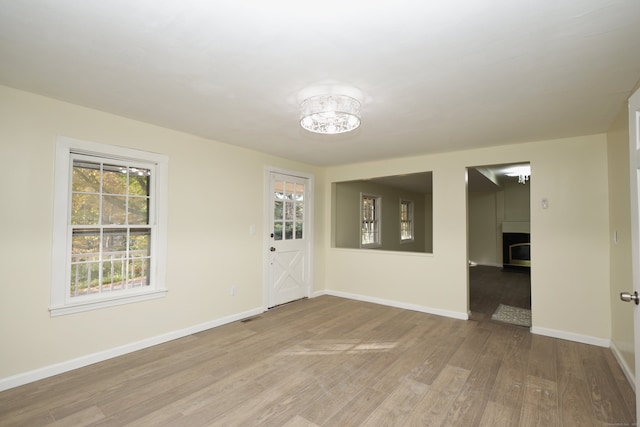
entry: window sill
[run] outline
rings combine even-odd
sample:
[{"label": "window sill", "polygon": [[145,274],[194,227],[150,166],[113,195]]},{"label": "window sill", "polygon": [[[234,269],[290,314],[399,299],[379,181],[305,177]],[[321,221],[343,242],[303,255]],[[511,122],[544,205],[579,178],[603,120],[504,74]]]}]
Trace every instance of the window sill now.
[{"label": "window sill", "polygon": [[362,249],[370,249],[381,248],[382,246],[382,245],[378,243],[373,243],[375,244],[364,244],[359,247]]},{"label": "window sill", "polygon": [[162,290],[147,291],[143,293],[130,294],[104,299],[82,301],[82,302],[56,306],[51,306],[49,309],[51,317],[55,317],[60,316],[99,309],[137,302],[161,298],[165,296],[168,290],[164,289]]}]

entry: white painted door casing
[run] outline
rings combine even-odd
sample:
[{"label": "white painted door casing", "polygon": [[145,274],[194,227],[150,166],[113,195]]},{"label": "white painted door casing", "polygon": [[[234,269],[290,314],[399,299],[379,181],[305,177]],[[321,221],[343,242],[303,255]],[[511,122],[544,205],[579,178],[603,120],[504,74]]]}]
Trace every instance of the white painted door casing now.
[{"label": "white painted door casing", "polygon": [[[631,218],[632,262],[632,269],[633,291],[640,293],[640,195],[640,97],[640,89],[633,94],[629,100],[629,137],[630,159],[630,184]],[[640,306],[636,306],[634,310],[634,339],[635,361],[636,405],[637,419],[640,419],[640,393],[637,387],[640,383]]]},{"label": "white painted door casing", "polygon": [[295,300],[311,296],[312,280],[311,266],[313,237],[312,236],[313,177],[297,172],[285,171],[277,169],[266,169],[265,178],[265,228],[266,234],[264,247],[265,255],[265,309]]}]

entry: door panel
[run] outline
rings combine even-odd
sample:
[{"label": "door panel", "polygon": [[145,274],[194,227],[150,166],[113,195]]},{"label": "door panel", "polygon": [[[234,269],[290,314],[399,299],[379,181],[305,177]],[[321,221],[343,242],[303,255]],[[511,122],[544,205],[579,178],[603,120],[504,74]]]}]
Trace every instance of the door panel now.
[{"label": "door panel", "polygon": [[[632,269],[633,291],[640,293],[640,184],[639,186],[640,177],[640,89],[629,99],[629,121],[630,175],[630,187],[631,215]],[[636,394],[636,407],[637,419],[640,419],[640,393],[638,387],[640,384],[640,311],[635,304],[634,315],[634,328],[635,370]]]},{"label": "door panel", "polygon": [[276,173],[270,173],[269,179],[270,185],[269,189],[270,195],[268,205],[270,242],[268,260],[267,287],[267,308],[310,296],[309,251],[310,239],[308,238],[309,222],[308,179],[295,176]]}]

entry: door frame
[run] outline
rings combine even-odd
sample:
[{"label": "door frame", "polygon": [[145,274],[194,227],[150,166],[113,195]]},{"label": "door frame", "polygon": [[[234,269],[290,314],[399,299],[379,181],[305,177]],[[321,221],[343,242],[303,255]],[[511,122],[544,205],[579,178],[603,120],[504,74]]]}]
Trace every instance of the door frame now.
[{"label": "door frame", "polygon": [[[506,167],[510,165],[518,165],[527,163],[531,167],[533,162],[530,159],[518,161],[498,161],[494,163],[486,163],[479,165],[465,166],[465,180],[466,184],[465,189],[465,197],[466,253],[466,270],[467,290],[466,294],[467,300],[467,313],[470,319],[472,315],[470,304],[471,300],[470,277],[470,252],[471,238],[469,230],[469,179],[468,175],[471,168],[491,167]],[[496,235],[497,255],[500,255],[497,267],[504,267],[503,261],[504,255],[502,249],[502,224],[496,221]],[[530,281],[530,309],[532,316],[532,326],[529,328],[530,332],[534,330],[534,314],[533,293],[534,295],[533,267],[534,263],[529,267]],[[526,185],[529,185],[529,223],[530,231],[529,230],[530,239],[533,234],[532,229],[533,220],[532,211],[533,185],[531,181],[527,181]],[[501,222],[505,222],[503,217]],[[504,208],[504,200],[503,202],[503,210]]]},{"label": "door frame", "polygon": [[271,174],[276,174],[287,175],[300,178],[307,180],[307,184],[305,187],[305,218],[304,218],[306,230],[307,257],[305,267],[308,271],[309,281],[306,293],[308,298],[312,296],[312,291],[314,287],[313,279],[314,275],[313,269],[314,261],[314,191],[315,182],[313,174],[297,171],[284,169],[267,165],[264,167],[263,222],[263,242],[262,246],[263,256],[263,311],[268,310],[268,295],[270,283],[269,272],[269,258],[271,243],[270,230],[272,226],[270,222],[272,198],[271,190]]},{"label": "door frame", "polygon": [[[640,151],[637,147],[640,142],[640,130],[638,122],[637,112],[640,111],[640,88],[630,96],[628,103],[629,133],[630,187],[631,227],[631,242],[632,278],[632,291],[636,291],[640,293],[640,260],[638,259],[640,253]],[[633,311],[634,325],[635,386],[636,396],[636,417],[640,420],[640,392],[638,388],[640,382],[640,308],[634,307]]]}]

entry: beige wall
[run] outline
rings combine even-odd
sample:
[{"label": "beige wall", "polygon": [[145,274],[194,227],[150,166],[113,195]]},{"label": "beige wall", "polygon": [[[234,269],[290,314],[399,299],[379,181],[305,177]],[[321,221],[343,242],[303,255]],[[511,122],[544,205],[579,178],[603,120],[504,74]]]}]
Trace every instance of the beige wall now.
[{"label": "beige wall", "polygon": [[[531,208],[530,203],[530,189],[531,180],[525,186],[516,182],[509,182],[504,184],[504,221],[522,222],[526,222],[530,221],[530,212]],[[534,180],[536,176],[532,176],[532,180]]]},{"label": "beige wall", "polygon": [[[607,134],[608,183],[609,189],[610,235],[611,244],[610,257],[610,292],[612,319],[612,344],[630,372],[635,372],[634,351],[633,304],[624,304],[619,299],[620,292],[632,290],[631,242],[630,191],[628,111],[625,105],[619,113],[614,123]],[[613,235],[617,232],[618,242],[613,242]]]},{"label": "beige wall", "polygon": [[[532,305],[534,331],[541,333],[554,333],[559,331],[577,339],[587,337],[605,343],[611,335],[611,311],[609,285],[609,221],[607,204],[596,201],[608,199],[606,135],[588,136],[408,158],[327,168],[326,185],[338,181],[358,179],[374,175],[381,176],[433,170],[433,255],[416,256],[336,249],[327,249],[327,288],[346,294],[357,294],[394,302],[410,304],[452,314],[466,315],[468,307],[467,296],[467,236],[465,168],[472,165],[530,162],[532,167],[531,204],[532,257],[535,261],[532,270]],[[540,200],[547,197],[550,209],[542,210]],[[325,209],[330,210],[327,198]]]},{"label": "beige wall", "polygon": [[468,194],[468,202],[469,252],[469,260],[481,265],[502,266],[501,252],[500,248],[501,242],[501,221],[498,220],[498,196],[503,194],[503,191],[495,192],[486,192],[474,192]]},{"label": "beige wall", "polygon": [[[316,174],[316,197],[321,201],[325,193],[322,171],[315,168],[158,127],[0,86],[0,169],[3,173],[0,188],[2,207],[0,211],[0,273],[0,379],[114,348],[258,308],[263,306],[264,167],[267,165]],[[53,318],[49,317],[52,231],[54,149],[57,135],[163,153],[169,155],[169,218],[167,279],[168,295],[162,299]],[[323,210],[316,204],[315,286],[324,287],[324,254]],[[237,297],[229,296],[232,283],[238,287]],[[256,225],[257,233],[253,236],[249,231],[251,225]]]}]

